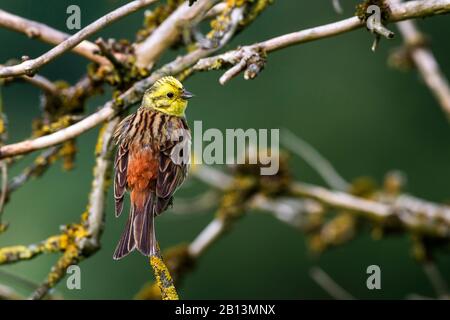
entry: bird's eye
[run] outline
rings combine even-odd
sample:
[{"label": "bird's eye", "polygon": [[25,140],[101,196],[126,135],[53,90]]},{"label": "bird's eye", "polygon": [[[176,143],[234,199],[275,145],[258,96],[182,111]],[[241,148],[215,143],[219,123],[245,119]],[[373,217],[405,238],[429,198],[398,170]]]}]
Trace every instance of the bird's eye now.
[{"label": "bird's eye", "polygon": [[168,93],[167,94],[168,99],[169,98],[173,98],[174,97],[174,93],[170,92]]}]

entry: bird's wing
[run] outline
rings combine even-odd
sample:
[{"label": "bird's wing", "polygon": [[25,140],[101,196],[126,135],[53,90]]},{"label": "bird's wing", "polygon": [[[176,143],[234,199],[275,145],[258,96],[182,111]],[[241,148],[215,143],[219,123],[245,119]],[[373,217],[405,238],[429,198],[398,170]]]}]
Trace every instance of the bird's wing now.
[{"label": "bird's wing", "polygon": [[131,114],[123,119],[117,126],[117,127],[114,133],[114,139],[116,144],[120,144],[121,143],[126,142],[126,138],[131,128],[131,124],[132,124],[136,116],[136,114]]},{"label": "bird's wing", "polygon": [[[187,175],[189,167],[190,144],[191,140],[189,130],[183,118],[173,124],[176,129],[182,129],[186,130],[182,139],[167,139],[165,143],[160,148],[159,170],[157,179],[156,190],[156,194],[161,202],[157,209],[157,214],[164,210],[172,196],[185,179]],[[182,157],[177,157],[180,151],[186,153],[184,158]],[[175,162],[174,159],[178,159]]]},{"label": "bird's wing", "polygon": [[187,164],[175,164],[172,160],[170,156],[163,153],[160,156],[160,161],[158,177],[157,182],[156,192],[158,197],[163,198],[167,198],[173,195],[176,190],[182,183],[187,176],[188,166]]},{"label": "bird's wing", "polygon": [[123,119],[119,124],[114,134],[115,141],[119,146],[116,155],[114,166],[115,170],[114,185],[115,209],[116,218],[120,215],[123,209],[123,201],[124,197],[127,187],[127,178],[128,156],[128,141],[126,141],[127,132],[129,131],[131,123],[135,116],[134,114]]},{"label": "bird's wing", "polygon": [[115,203],[115,213],[116,217],[120,216],[123,209],[123,201],[127,186],[127,177],[128,155],[128,150],[127,145],[123,144],[119,146],[116,156],[115,163],[114,193]]}]

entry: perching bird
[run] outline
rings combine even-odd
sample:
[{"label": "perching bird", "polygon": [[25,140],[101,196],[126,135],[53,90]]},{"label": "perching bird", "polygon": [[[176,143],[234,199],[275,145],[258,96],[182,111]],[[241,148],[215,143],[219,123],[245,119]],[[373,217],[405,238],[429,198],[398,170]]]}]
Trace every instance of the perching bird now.
[{"label": "perching bird", "polygon": [[118,244],[113,257],[118,261],[136,248],[145,256],[155,255],[156,251],[156,243],[154,221],[154,217],[164,212],[172,202],[172,197],[177,188],[182,184],[186,177],[188,169],[191,137],[185,117],[185,110],[187,106],[187,100],[193,96],[190,92],[186,91],[178,80],[172,77],[162,77],[150,89],[145,92],[141,105],[136,113],[130,115],[121,121],[115,133],[115,141],[119,146],[116,154],[114,187],[115,207],[116,218],[122,213],[124,196],[127,190],[130,192],[131,207],[126,227]]}]

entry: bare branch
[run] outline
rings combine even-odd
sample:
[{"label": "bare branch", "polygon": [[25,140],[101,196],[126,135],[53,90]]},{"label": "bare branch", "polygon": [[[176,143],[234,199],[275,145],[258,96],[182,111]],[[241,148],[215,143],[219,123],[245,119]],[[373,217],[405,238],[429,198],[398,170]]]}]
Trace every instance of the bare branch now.
[{"label": "bare branch", "polygon": [[301,229],[308,228],[311,222],[314,221],[313,215],[320,216],[324,211],[324,207],[319,203],[311,199],[299,199],[286,197],[282,197],[275,199],[270,198],[262,194],[258,194],[252,198],[250,202],[250,208],[271,214],[281,221],[297,229]]},{"label": "bare branch", "polygon": [[184,27],[191,23],[198,17],[202,18],[204,14],[216,4],[220,0],[200,0],[190,7],[187,1],[183,3],[144,41],[136,46],[136,64],[142,68],[147,68],[158,59],[161,54],[177,40]]},{"label": "bare branch", "polygon": [[226,224],[224,220],[220,218],[216,217],[215,219],[211,221],[195,239],[189,246],[189,252],[192,257],[198,257],[213,243],[222,235],[226,228]]},{"label": "bare branch", "polygon": [[58,90],[57,88],[51,81],[44,77],[40,75],[35,75],[32,77],[24,75],[21,78],[26,81],[40,89],[52,95],[56,95],[58,94]]},{"label": "bare branch", "polygon": [[229,188],[233,182],[233,178],[225,173],[210,166],[204,165],[199,165],[195,164],[197,165],[192,166],[191,170],[195,177],[200,180],[211,186],[223,191]]},{"label": "bare branch", "polygon": [[56,145],[65,141],[71,139],[101,123],[114,114],[111,102],[108,106],[75,124],[52,134],[37,138],[32,140],[28,140],[10,145],[6,145],[0,148],[0,158],[6,158],[15,155],[22,154]]},{"label": "bare branch", "polygon": [[346,193],[333,191],[320,187],[298,182],[291,186],[293,195],[302,197],[304,196],[313,198],[328,205],[332,206],[365,213],[376,217],[383,218],[387,217],[392,213],[390,209],[387,205],[356,197]]},{"label": "bare branch", "polygon": [[[338,35],[364,26],[365,24],[356,17],[352,17],[341,21],[314,28],[292,33],[265,41],[260,44],[260,47],[267,52],[278,50],[289,46]],[[421,1],[416,0],[401,4],[391,5],[390,8],[391,12],[389,18],[389,22],[394,22],[428,16],[443,14],[450,12],[450,0],[439,0]]]},{"label": "bare branch", "polygon": [[18,294],[12,289],[4,285],[0,284],[0,300],[20,300],[23,298]]},{"label": "bare branch", "polygon": [[[70,35],[50,27],[44,24],[23,18],[0,9],[0,27],[4,27],[24,34],[31,38],[35,38],[54,45],[57,45],[68,39]],[[98,47],[93,43],[87,40],[83,40],[71,50],[72,51],[86,58],[99,64],[109,64],[108,60],[96,54]]]},{"label": "bare branch", "polygon": [[[397,23],[397,26],[405,41],[406,46],[409,48],[411,57],[426,84],[439,102],[442,108],[449,118],[450,120],[450,86],[448,81],[439,66],[431,50],[424,45],[424,37],[413,21],[405,21]],[[390,0],[390,4],[398,5],[402,1],[394,0]]]},{"label": "bare branch", "polygon": [[[244,67],[240,64],[241,60],[248,56],[247,52],[259,52],[268,53],[291,46],[334,36],[342,34],[365,26],[365,23],[357,17],[353,17],[344,20],[300,31],[287,34],[264,41],[253,45],[247,46],[213,57],[202,60],[193,68],[198,71],[203,70],[218,69],[230,64],[240,66],[233,70],[232,75],[235,76],[237,71],[246,70],[254,64],[246,63]],[[450,0],[433,0],[431,1],[412,1],[402,4],[397,4],[390,6],[390,22],[394,22],[421,17],[447,13],[450,12]],[[220,79],[222,84],[231,79],[229,74]]]},{"label": "bare branch", "polygon": [[170,212],[176,214],[174,215],[183,216],[190,215],[198,213],[204,213],[214,208],[219,200],[219,193],[215,190],[209,190],[197,196],[190,198],[177,198],[176,202],[170,210]]},{"label": "bare branch", "polygon": [[219,3],[214,6],[207,12],[206,13],[204,17],[205,19],[212,18],[220,14],[226,9],[228,3],[222,2],[220,3]]},{"label": "bare branch", "polygon": [[[47,93],[51,94],[52,95],[57,95],[58,93],[58,88],[48,79],[40,75],[37,74],[31,77],[26,75],[16,77],[3,78],[4,83],[5,84],[16,81],[17,80],[22,80],[27,82]],[[0,69],[4,67],[4,65],[0,65]]]},{"label": "bare branch", "polygon": [[104,27],[121,18],[151,4],[158,0],[135,0],[109,13],[95,21],[61,43],[46,53],[37,58],[25,61],[18,65],[0,68],[0,77],[16,76],[23,75],[33,75],[37,69],[48,63],[74,47],[82,41]]}]

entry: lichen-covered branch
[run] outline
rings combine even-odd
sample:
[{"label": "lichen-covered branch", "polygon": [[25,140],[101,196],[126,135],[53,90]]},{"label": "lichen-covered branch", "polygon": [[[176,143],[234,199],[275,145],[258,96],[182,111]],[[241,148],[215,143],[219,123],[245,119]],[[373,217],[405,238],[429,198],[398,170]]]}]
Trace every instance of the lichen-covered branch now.
[{"label": "lichen-covered branch", "polygon": [[[317,204],[310,204],[309,209],[305,212],[313,212],[318,211],[321,206],[343,209],[363,216],[375,222],[397,223],[407,229],[415,232],[434,237],[446,239],[450,239],[450,207],[443,205],[432,203],[422,199],[406,194],[400,194],[393,196],[383,193],[376,194],[370,199],[359,197],[346,192],[336,191],[330,190],[322,187],[299,182],[292,182],[289,187],[285,197],[294,197],[311,199],[317,201]],[[193,174],[204,182],[213,186],[223,189],[229,187],[225,180],[220,184],[215,183],[215,179],[210,179],[211,173],[218,170],[211,167],[201,166],[195,168]],[[253,206],[255,209],[259,206],[263,208],[268,206],[266,197],[257,196],[254,201]],[[207,170],[208,174],[202,173],[203,167]],[[226,175],[219,171],[217,175]],[[296,210],[301,214],[305,210]],[[271,203],[272,206],[276,204]]]},{"label": "lichen-covered branch", "polygon": [[106,195],[110,182],[110,177],[112,160],[113,134],[119,118],[115,118],[105,124],[100,131],[95,151],[96,157],[96,165],[94,171],[94,176],[86,212],[82,215],[80,225],[75,225],[77,228],[73,234],[75,238],[69,238],[68,244],[63,250],[63,254],[51,271],[42,285],[37,288],[30,297],[32,299],[43,299],[49,290],[53,287],[65,276],[67,268],[71,265],[79,263],[83,259],[92,255],[100,248],[100,238],[103,227],[105,209]]},{"label": "lichen-covered branch", "polygon": [[27,246],[16,246],[0,248],[0,264],[8,264],[24,260],[31,259],[43,253],[48,253],[63,252],[63,254],[49,274],[45,282],[40,286],[36,290],[31,296],[32,299],[41,299],[46,295],[49,289],[56,285],[65,274],[66,269],[71,265],[77,263],[96,252],[100,247],[100,237],[103,226],[106,196],[107,189],[110,181],[109,177],[111,170],[112,141],[114,129],[120,119],[116,118],[106,124],[100,133],[95,153],[97,157],[92,188],[86,213],[81,216],[81,223],[68,225],[64,229],[60,235],[53,236],[38,244]]},{"label": "lichen-covered branch", "polygon": [[50,253],[59,252],[65,249],[67,243],[68,237],[67,235],[60,235],[56,236],[52,236],[40,243],[27,246],[19,245],[0,248],[0,265],[5,264],[9,264],[23,260],[28,260],[34,258],[34,257],[43,253]]},{"label": "lichen-covered branch", "polygon": [[159,287],[162,300],[179,300],[179,298],[171,275],[169,270],[165,264],[162,257],[158,251],[158,254],[150,256],[150,264],[153,270],[157,285]]},{"label": "lichen-covered branch", "polygon": [[26,168],[18,175],[12,178],[7,187],[7,199],[9,198],[10,194],[18,189],[33,177],[37,177],[41,176],[58,157],[58,152],[60,151],[60,147],[53,147],[44,151],[35,159],[31,165]]},{"label": "lichen-covered branch", "polygon": [[100,244],[99,242],[101,233],[103,228],[107,191],[111,181],[111,175],[113,152],[114,147],[113,142],[114,131],[120,120],[120,117],[116,117],[104,125],[100,130],[95,151],[96,158],[96,162],[94,170],[94,177],[92,182],[91,191],[87,208],[87,212],[86,227],[90,236],[89,241],[84,244],[84,248],[94,252],[99,248]]},{"label": "lichen-covered branch", "polygon": [[383,222],[396,222],[408,230],[439,238],[450,239],[450,209],[449,207],[428,202],[424,200],[404,194],[398,196],[386,203],[379,201],[369,200],[354,196],[347,193],[328,190],[324,188],[303,183],[297,182],[291,186],[291,192],[293,196],[312,198],[327,206],[348,210],[361,214],[374,221]]}]

